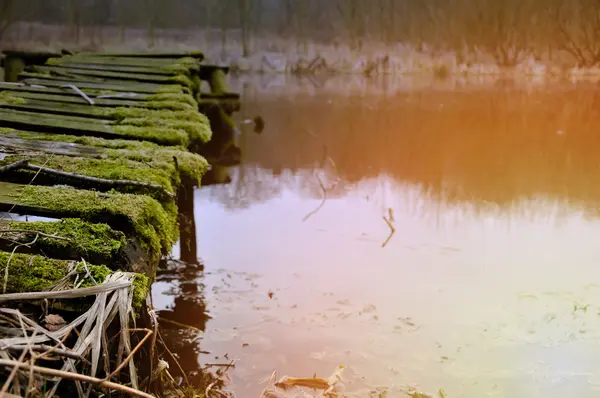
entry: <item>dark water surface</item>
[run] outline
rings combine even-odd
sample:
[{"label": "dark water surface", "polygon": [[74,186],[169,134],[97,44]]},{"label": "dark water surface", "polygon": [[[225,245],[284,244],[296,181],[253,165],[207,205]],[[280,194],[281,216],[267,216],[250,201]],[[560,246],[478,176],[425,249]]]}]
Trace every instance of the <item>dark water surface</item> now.
[{"label": "dark water surface", "polygon": [[[337,86],[311,81],[287,81],[267,87],[259,78],[244,85],[244,109],[238,119],[261,114],[267,123],[263,134],[245,133],[238,137],[244,163],[228,170],[231,183],[204,187],[194,192],[198,250],[204,269],[175,276],[165,273],[153,287],[154,304],[167,318],[203,329],[204,334],[179,330],[185,365],[221,362],[236,359],[236,368],[230,372],[232,386],[239,397],[258,397],[272,371],[296,377],[329,376],[338,365],[345,365],[346,391],[367,397],[370,391],[387,388],[389,397],[402,397],[411,386],[433,394],[443,387],[449,397],[596,397],[600,392],[600,94],[596,84],[559,83],[524,87],[508,84],[456,86],[406,84],[402,90],[381,95],[375,92],[351,93],[342,79]],[[361,87],[385,89],[381,82],[358,82]],[[388,221],[396,231],[382,248],[391,231]]]}]

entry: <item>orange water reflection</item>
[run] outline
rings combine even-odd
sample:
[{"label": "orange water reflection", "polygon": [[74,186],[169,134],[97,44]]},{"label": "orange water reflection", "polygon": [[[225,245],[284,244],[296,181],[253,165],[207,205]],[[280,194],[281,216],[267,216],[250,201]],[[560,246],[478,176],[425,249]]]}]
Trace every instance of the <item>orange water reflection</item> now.
[{"label": "orange water reflection", "polygon": [[[260,113],[268,123],[262,135],[245,134],[239,137],[245,163],[230,170],[231,184],[206,187],[196,192],[197,250],[207,268],[201,278],[209,319],[200,346],[213,355],[200,355],[200,362],[210,362],[223,353],[240,360],[231,378],[239,396],[258,396],[265,386],[257,383],[275,371],[294,376],[329,375],[340,363],[347,366],[346,390],[365,396],[379,386],[389,388],[389,397],[401,396],[411,385],[432,393],[442,386],[450,397],[593,397],[600,388],[600,266],[598,203],[600,196],[600,120],[597,115],[600,103],[594,86],[553,85],[524,90],[512,87],[479,87],[450,91],[433,88],[379,97],[339,96],[329,93],[310,95],[261,92],[256,86],[247,88],[245,113]],[[169,307],[171,297],[162,293],[170,284],[164,281],[155,287],[155,304]],[[385,249],[380,247],[390,231],[383,219],[391,207],[396,232]],[[320,205],[324,185],[326,204],[304,223],[303,218]]]}]

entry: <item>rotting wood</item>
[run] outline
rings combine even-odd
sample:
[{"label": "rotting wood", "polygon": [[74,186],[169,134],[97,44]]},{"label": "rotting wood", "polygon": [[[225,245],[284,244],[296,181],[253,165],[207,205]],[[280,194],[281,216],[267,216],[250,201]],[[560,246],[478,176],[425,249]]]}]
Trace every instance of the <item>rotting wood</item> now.
[{"label": "rotting wood", "polygon": [[169,76],[173,76],[180,73],[189,73],[189,69],[186,67],[182,67],[178,69],[174,68],[171,70],[165,68],[142,66],[129,66],[105,64],[79,63],[75,62],[61,62],[51,66],[59,66],[65,68],[72,68],[80,70],[87,70],[104,71],[139,74],[142,75],[146,74],[150,75]]},{"label": "rotting wood", "polygon": [[150,190],[156,191],[165,196],[172,198],[175,196],[172,192],[167,191],[164,187],[156,184],[151,184],[130,180],[112,180],[95,177],[86,176],[71,172],[66,172],[24,162],[19,166],[15,167],[15,169],[24,168],[37,172],[54,176],[65,178],[68,180],[72,180],[94,184],[111,189],[117,187],[138,187]]},{"label": "rotting wood", "polygon": [[[121,92],[129,92],[151,94],[155,94],[161,92],[179,92],[183,89],[184,94],[187,89],[175,84],[166,85],[143,83],[138,83],[118,81],[105,81],[101,82],[83,81],[78,81],[77,84],[80,89],[88,89],[103,90]],[[22,80],[22,82],[31,85],[39,85],[49,87],[60,87],[66,83],[72,82],[72,80],[60,78],[46,77],[41,78],[37,76],[34,78],[29,78]]]},{"label": "rotting wood", "polygon": [[36,66],[35,69],[45,73],[51,73],[64,74],[64,76],[73,76],[77,78],[81,76],[85,78],[91,77],[95,78],[132,81],[144,83],[165,84],[172,84],[175,82],[174,77],[178,75],[168,76],[159,75],[141,74],[120,72],[104,71],[57,66]]},{"label": "rotting wood", "polygon": [[[132,256],[134,242],[130,236],[128,240],[122,232],[114,230],[106,224],[97,224],[85,222],[79,219],[65,219],[58,221],[41,221],[31,222],[0,220],[0,251],[33,254],[42,254],[46,257],[62,260],[72,260],[79,261],[83,258],[93,264],[104,265],[114,270],[120,268],[128,270],[138,270],[146,266],[148,260],[138,256]],[[31,239],[37,237],[33,244]]]},{"label": "rotting wood", "polygon": [[75,55],[49,59],[46,65],[80,64],[89,65],[98,65],[132,67],[150,67],[159,69],[180,70],[184,68],[190,71],[199,71],[200,65],[200,61],[189,57],[177,58],[154,59],[148,58],[116,57],[102,57],[94,56]]},{"label": "rotting wood", "polygon": [[[108,111],[100,111],[98,106],[92,108],[87,105],[45,101],[41,100],[28,99],[25,104],[13,103],[4,103],[0,102],[0,108],[10,109],[34,112],[46,113],[69,116],[75,116],[86,117],[90,119],[108,119],[107,115]],[[240,101],[234,100],[201,99],[197,101],[198,105],[198,110],[203,113],[206,108],[218,106],[222,107],[226,113],[231,114],[234,112],[239,111],[241,106]],[[119,107],[104,107],[117,109]]]},{"label": "rotting wood", "polygon": [[171,145],[188,147],[189,137],[184,131],[165,128],[150,128],[131,126],[121,126],[87,122],[85,120],[77,121],[74,116],[64,116],[54,115],[41,118],[38,113],[0,109],[0,123],[5,126],[35,132],[42,132],[59,133],[73,135],[88,135],[103,138],[114,138],[136,140],[145,140],[165,145]]},{"label": "rotting wood", "polygon": [[150,258],[150,263],[157,264],[161,253],[170,250],[176,239],[178,234],[176,215],[164,209],[159,202],[145,195],[139,195],[112,193],[104,193],[60,187],[29,186],[4,182],[0,182],[0,211],[54,218],[79,218],[85,221],[95,223],[105,223],[115,229],[137,237]]},{"label": "rotting wood", "polygon": [[200,61],[204,59],[204,53],[200,51],[186,51],[182,52],[102,52],[98,53],[86,52],[81,52],[75,53],[75,56],[83,56],[115,58],[133,58],[170,59],[186,58],[187,57],[196,59]]}]

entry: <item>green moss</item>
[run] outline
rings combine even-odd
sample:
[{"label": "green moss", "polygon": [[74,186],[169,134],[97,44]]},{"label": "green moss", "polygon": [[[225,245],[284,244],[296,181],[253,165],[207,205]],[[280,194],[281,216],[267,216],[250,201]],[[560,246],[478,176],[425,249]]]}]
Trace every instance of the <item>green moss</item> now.
[{"label": "green moss", "polygon": [[17,105],[23,105],[27,104],[27,100],[23,98],[16,96],[12,93],[9,91],[0,91],[0,104]]},{"label": "green moss", "polygon": [[178,236],[178,224],[176,214],[166,211],[159,202],[145,195],[122,194],[116,193],[102,193],[91,191],[60,187],[28,186],[23,186],[6,195],[14,198],[15,202],[27,206],[44,208],[69,217],[78,217],[90,222],[105,222],[113,227],[135,235],[139,240],[142,246],[149,254],[150,262],[155,264],[159,260],[161,253],[170,251]]},{"label": "green moss", "polygon": [[208,124],[185,120],[183,119],[173,119],[153,117],[144,117],[140,118],[126,118],[119,121],[119,125],[127,125],[143,127],[150,126],[154,126],[158,128],[164,128],[168,130],[181,130],[186,132],[191,142],[205,143],[209,142],[212,136],[212,132],[210,127]]},{"label": "green moss", "polygon": [[133,289],[132,304],[133,308],[143,308],[150,291],[150,281],[148,277],[144,275],[136,273],[133,281],[134,291]]},{"label": "green moss", "polygon": [[13,222],[7,223],[8,229],[35,231],[50,235],[55,235],[69,240],[56,239],[42,236],[38,237],[35,244],[36,248],[47,254],[58,253],[75,253],[91,262],[108,264],[117,263],[121,260],[126,243],[125,235],[120,231],[115,231],[106,224],[93,224],[77,219],[66,218],[58,222]]},{"label": "green moss", "polygon": [[[68,261],[51,259],[37,255],[19,254],[12,254],[0,251],[0,275],[4,276],[8,264],[7,293],[39,292],[50,289],[54,284],[68,275],[72,262]],[[80,288],[95,286],[94,280],[97,283],[103,283],[113,272],[105,266],[98,266],[79,262],[74,265],[80,279],[84,278]],[[141,308],[144,304],[149,291],[148,277],[136,273],[133,282],[133,293],[132,308],[137,309]],[[94,281],[88,277],[88,270]]]},{"label": "green moss", "polygon": [[177,84],[170,84],[166,85],[162,85],[160,89],[158,89],[157,94],[162,94],[173,93],[178,94],[185,93],[186,91],[181,85]]},{"label": "green moss", "polygon": [[185,111],[193,110],[197,110],[197,106],[193,106],[186,102],[175,101],[161,100],[155,101],[140,101],[138,107],[143,108],[162,110]]},{"label": "green moss", "polygon": [[194,83],[190,78],[190,77],[185,74],[179,74],[168,78],[169,81],[179,84],[184,87],[186,87],[193,91],[194,91]]},{"label": "green moss", "polygon": [[189,144],[189,139],[188,134],[184,131],[172,128],[150,127],[142,127],[127,125],[115,125],[110,128],[115,132],[127,136],[146,140],[165,145],[174,145],[187,147]]},{"label": "green moss", "polygon": [[[77,157],[54,155],[37,155],[35,158],[35,164],[62,171],[76,173],[81,175],[106,179],[111,180],[130,180],[148,184],[154,184],[162,187],[171,193],[175,192],[174,186],[178,181],[178,177],[176,173],[169,173],[163,169],[158,169],[146,163],[141,163],[122,157],[116,157],[112,159],[81,158]],[[164,199],[162,192],[132,185],[118,188],[122,192],[148,194],[159,200]],[[22,155],[14,155],[6,157],[0,161],[0,165],[5,165],[30,157]],[[34,171],[22,171],[26,173],[30,174]]]},{"label": "green moss", "polygon": [[188,104],[193,108],[197,108],[198,104],[192,95],[180,93],[157,93],[159,94],[150,95],[147,99],[147,101],[175,101]]},{"label": "green moss", "polygon": [[48,259],[44,257],[35,255],[17,254],[11,255],[10,253],[0,252],[0,274],[3,279],[8,265],[7,293],[12,293],[31,292],[47,290],[56,282],[66,276],[69,262],[61,260]]},{"label": "green moss", "polygon": [[[175,146],[167,147],[162,147],[154,143],[145,141],[115,140],[109,140],[95,137],[52,134],[43,134],[28,132],[24,132],[6,128],[0,128],[0,134],[6,134],[28,140],[62,142],[104,148],[103,155],[110,159],[126,159],[137,162],[145,163],[151,167],[164,170],[170,176],[180,176],[199,184],[202,177],[208,169],[208,163],[202,156],[188,151],[184,148]],[[180,179],[172,181],[174,186],[179,185]],[[176,159],[178,167],[174,164]]]},{"label": "green moss", "polygon": [[208,118],[203,114],[195,110],[174,111],[166,109],[164,110],[155,110],[143,108],[137,108],[119,107],[117,108],[91,108],[92,113],[95,115],[101,116],[112,119],[121,120],[127,118],[156,118],[174,120],[179,120],[209,124]]}]

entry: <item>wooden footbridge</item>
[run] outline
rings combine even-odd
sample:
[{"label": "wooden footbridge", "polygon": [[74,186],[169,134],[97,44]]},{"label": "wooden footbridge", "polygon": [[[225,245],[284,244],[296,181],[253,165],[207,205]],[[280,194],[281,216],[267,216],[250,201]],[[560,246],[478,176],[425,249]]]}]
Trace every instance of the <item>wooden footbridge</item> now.
[{"label": "wooden footbridge", "polygon": [[[19,302],[61,296],[56,291],[91,288],[110,280],[117,273],[128,275],[132,286],[131,305],[138,310],[145,306],[149,285],[154,278],[159,261],[180,240],[183,260],[196,260],[192,192],[212,163],[227,157],[228,164],[240,154],[230,143],[234,126],[232,114],[239,109],[239,95],[229,91],[227,83],[228,67],[207,64],[201,53],[36,53],[7,50],[4,54],[5,81],[0,83],[0,219],[0,355],[8,331],[19,331],[1,308],[18,306]],[[87,311],[84,305],[44,299],[45,315],[55,310]],[[137,380],[132,372],[126,378],[137,389]],[[77,354],[82,357],[96,348],[90,346]],[[50,323],[37,326],[49,333]],[[95,378],[98,365],[89,376]]]}]

